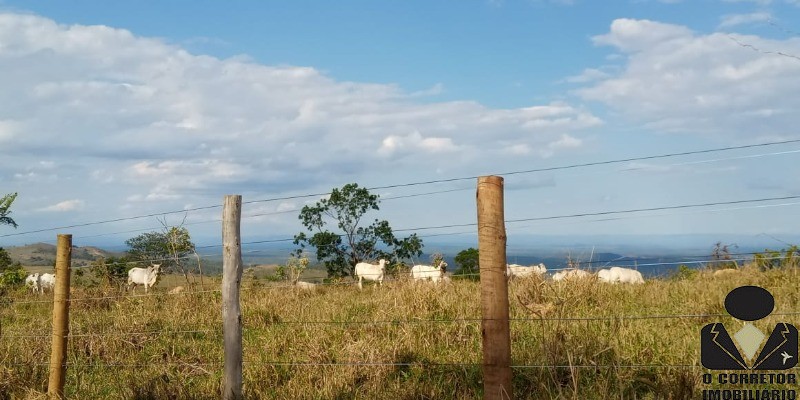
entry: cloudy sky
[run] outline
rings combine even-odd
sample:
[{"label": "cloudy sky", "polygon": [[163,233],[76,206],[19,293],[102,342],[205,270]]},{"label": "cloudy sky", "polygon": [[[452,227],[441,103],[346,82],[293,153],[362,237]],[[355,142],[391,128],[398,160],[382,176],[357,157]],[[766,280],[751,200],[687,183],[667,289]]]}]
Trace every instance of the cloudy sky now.
[{"label": "cloudy sky", "polygon": [[[243,240],[290,237],[301,229],[296,211],[322,193],[351,182],[370,188],[436,180],[447,182],[374,190],[386,200],[373,218],[388,218],[394,227],[428,235],[469,231],[475,228],[420,228],[475,223],[475,175],[505,174],[506,218],[510,220],[748,200],[763,201],[645,212],[509,222],[510,242],[515,234],[765,234],[778,238],[796,233],[800,206],[799,142],[518,174],[514,172],[800,139],[800,0],[628,0],[610,1],[566,0],[266,2],[206,3],[85,1],[67,6],[60,2],[0,0],[0,193],[20,193],[12,209],[19,228],[0,227],[0,246],[55,240],[56,233],[72,233],[75,245],[114,244],[161,225],[157,214],[188,209],[159,217],[169,224],[184,223],[200,244],[219,244],[221,207],[224,194],[242,194],[244,201]],[[60,228],[119,219],[109,223]]]}]

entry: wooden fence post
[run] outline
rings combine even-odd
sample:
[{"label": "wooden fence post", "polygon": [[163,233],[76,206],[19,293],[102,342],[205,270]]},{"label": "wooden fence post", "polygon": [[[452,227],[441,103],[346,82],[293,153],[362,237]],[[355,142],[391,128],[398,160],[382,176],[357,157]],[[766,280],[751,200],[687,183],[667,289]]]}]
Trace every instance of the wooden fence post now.
[{"label": "wooden fence post", "polygon": [[242,386],[243,382],[242,371],[242,322],[240,304],[240,287],[242,275],[242,262],[240,228],[242,200],[241,195],[226,195],[224,199],[222,231],[223,249],[222,309],[224,344],[224,369],[223,400],[242,400]]},{"label": "wooden fence post", "polygon": [[69,332],[69,303],[72,235],[60,233],[57,237],[57,252],[56,256],[54,298],[51,357],[49,367],[48,397],[52,399],[64,399],[64,389],[66,369],[67,339]]},{"label": "wooden fence post", "polygon": [[488,400],[513,398],[511,382],[512,375],[510,365],[511,358],[510,341],[508,289],[506,275],[506,234],[504,222],[504,207],[503,178],[496,176],[483,176],[478,178],[477,191],[477,205],[482,322],[483,360],[484,399]]}]

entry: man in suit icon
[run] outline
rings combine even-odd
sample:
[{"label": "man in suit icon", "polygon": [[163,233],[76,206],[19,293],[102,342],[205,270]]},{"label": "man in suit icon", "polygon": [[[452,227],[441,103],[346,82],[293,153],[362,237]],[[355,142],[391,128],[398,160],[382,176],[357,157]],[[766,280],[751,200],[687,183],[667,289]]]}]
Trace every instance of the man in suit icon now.
[{"label": "man in suit icon", "polygon": [[731,337],[722,323],[714,323],[704,326],[701,330],[701,362],[704,367],[716,370],[782,370],[791,368],[797,365],[798,345],[798,331],[793,325],[781,322],[777,324],[764,343],[765,334],[749,322],[761,319],[769,315],[774,310],[774,298],[767,290],[756,286],[743,286],[734,289],[726,296],[725,307],[730,315],[745,322],[744,326]]}]

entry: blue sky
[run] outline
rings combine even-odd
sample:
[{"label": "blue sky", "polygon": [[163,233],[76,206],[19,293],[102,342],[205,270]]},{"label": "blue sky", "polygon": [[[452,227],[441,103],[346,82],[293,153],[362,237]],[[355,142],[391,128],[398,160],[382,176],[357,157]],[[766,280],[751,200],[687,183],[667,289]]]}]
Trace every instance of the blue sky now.
[{"label": "blue sky", "polygon": [[[800,121],[800,2],[795,0],[617,1],[498,0],[465,2],[142,2],[130,5],[87,0],[77,3],[0,1],[0,100],[1,192],[20,192],[13,210],[19,229],[1,228],[0,246],[54,240],[56,231],[19,234],[40,229],[220,204],[223,194],[242,193],[245,201],[323,192],[352,181],[370,187],[795,139]],[[507,177],[506,217],[512,219],[800,195],[800,178],[793,172],[800,143],[777,146]],[[717,233],[795,235],[799,200],[636,214],[614,219],[593,217],[508,225],[510,242],[515,234],[598,235]],[[400,229],[475,222],[474,181],[382,190],[383,198],[457,189],[465,190],[386,201],[379,215]],[[288,237],[300,230],[295,214],[307,198],[249,204],[244,214],[268,214],[245,219],[245,238]],[[77,245],[123,242],[138,230],[159,227],[155,217],[71,229]],[[218,239],[220,209],[192,211],[185,215],[193,236],[213,244]],[[167,222],[179,224],[184,216],[173,213]]]}]

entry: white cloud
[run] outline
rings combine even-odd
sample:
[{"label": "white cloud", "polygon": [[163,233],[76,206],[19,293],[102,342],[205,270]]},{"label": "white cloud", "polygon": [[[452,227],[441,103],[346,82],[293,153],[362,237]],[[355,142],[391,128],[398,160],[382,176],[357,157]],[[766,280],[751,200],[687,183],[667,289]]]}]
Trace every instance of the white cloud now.
[{"label": "white cloud", "polygon": [[4,120],[0,120],[0,143],[5,141],[9,141],[14,138],[18,131],[19,122]]},{"label": "white cloud", "polygon": [[752,139],[756,135],[769,135],[778,136],[796,133],[786,128],[800,125],[800,115],[789,111],[800,108],[800,99],[796,94],[800,89],[800,63],[797,59],[764,52],[780,51],[800,55],[800,39],[770,40],[756,36],[728,35],[720,33],[697,34],[684,27],[643,20],[618,20],[612,23],[610,32],[594,38],[597,44],[612,46],[627,56],[621,72],[576,91],[583,99],[603,102],[618,112],[652,128],[666,131],[711,132]]},{"label": "white cloud", "polygon": [[85,204],[83,200],[74,199],[64,201],[39,209],[39,211],[52,212],[62,212],[79,210],[83,208]]},{"label": "white cloud", "polygon": [[297,205],[295,203],[291,202],[283,202],[279,203],[276,209],[276,212],[281,212],[295,210],[297,209]]},{"label": "white cloud", "polygon": [[582,83],[591,82],[609,77],[609,73],[603,71],[599,69],[589,68],[584,70],[581,74],[573,76],[567,77],[564,81],[571,83]]},{"label": "white cloud", "polygon": [[458,147],[454,144],[452,139],[447,137],[424,137],[418,132],[414,132],[406,136],[397,135],[391,135],[384,138],[380,147],[377,152],[382,155],[389,156],[398,152],[421,151],[428,153],[433,153],[452,152],[458,150]]},{"label": "white cloud", "polygon": [[[518,153],[540,158],[575,151],[570,147],[549,146],[567,137],[580,138],[582,130],[602,125],[602,121],[585,108],[561,101],[516,108],[493,108],[474,101],[434,101],[432,97],[445,91],[441,83],[414,93],[396,85],[339,81],[312,67],[262,65],[244,56],[224,59],[189,52],[174,44],[106,26],[61,25],[45,17],[0,12],[0,141],[15,151],[0,160],[0,174],[32,200],[25,205],[35,211],[75,211],[75,219],[92,220],[181,209],[188,203],[204,205],[218,203],[224,194],[238,193],[251,198],[322,191],[347,183],[403,182],[435,174],[455,176],[466,173],[515,169],[520,157],[491,158],[485,155],[503,154],[510,145]],[[63,199],[102,198],[90,210],[78,199],[50,205],[48,198],[56,181],[63,183]],[[40,220],[41,225],[52,225],[52,221]]]},{"label": "white cloud", "polygon": [[679,42],[687,37],[692,35],[692,31],[685,27],[647,20],[622,19],[618,19],[612,22],[610,33],[593,37],[594,43],[598,45],[608,45],[616,47],[623,52],[632,53],[642,51],[649,51],[655,46],[662,46],[674,42]]},{"label": "white cloud", "polygon": [[753,3],[758,5],[765,6],[772,4],[772,0],[722,0],[723,2],[732,3]]},{"label": "white cloud", "polygon": [[531,153],[531,149],[530,146],[524,143],[514,144],[509,146],[505,148],[505,152],[515,155],[527,155]]},{"label": "white cloud", "polygon": [[548,144],[548,147],[554,150],[556,149],[575,148],[582,146],[582,140],[568,135],[564,134],[556,141],[552,142]]},{"label": "white cloud", "polygon": [[728,28],[740,25],[761,22],[766,22],[770,21],[772,17],[771,17],[770,13],[764,12],[755,12],[757,13],[743,14],[733,14],[725,15],[721,17],[721,21],[717,28]]}]

